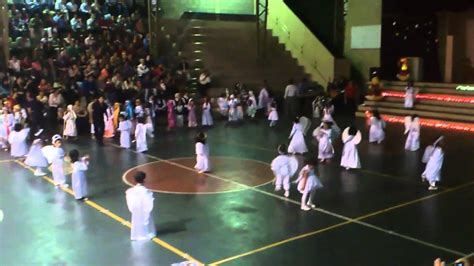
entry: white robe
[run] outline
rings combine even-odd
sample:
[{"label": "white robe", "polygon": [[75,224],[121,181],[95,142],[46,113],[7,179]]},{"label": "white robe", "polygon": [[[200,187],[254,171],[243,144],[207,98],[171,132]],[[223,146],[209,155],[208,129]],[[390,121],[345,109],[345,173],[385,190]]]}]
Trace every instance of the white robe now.
[{"label": "white robe", "polygon": [[361,168],[361,166],[359,158],[356,144],[354,142],[354,137],[350,136],[346,142],[344,144],[341,160],[341,166],[346,168],[353,169]]},{"label": "white robe", "polygon": [[238,100],[236,99],[232,99],[228,101],[229,110],[228,115],[228,120],[231,121],[238,121],[240,117],[240,116],[237,105],[238,104]]},{"label": "white robe", "polygon": [[120,147],[124,148],[128,148],[127,149],[131,147],[131,142],[130,138],[132,126],[131,122],[129,120],[125,120],[120,122],[118,127],[118,131],[120,131]]},{"label": "white robe", "polygon": [[298,124],[294,124],[292,130],[290,134],[291,141],[288,147],[288,152],[291,153],[298,153],[302,154],[308,151],[305,141],[301,124],[297,123]]},{"label": "white robe", "polygon": [[154,200],[153,193],[146,188],[142,184],[138,184],[131,188],[127,189],[126,194],[126,199],[128,208],[131,213],[131,240],[149,240],[156,236],[156,230],[153,218],[151,214],[154,204]]},{"label": "white robe", "polygon": [[29,128],[25,128],[18,132],[14,131],[13,130],[10,134],[8,138],[8,142],[10,143],[11,148],[11,152],[10,152],[12,157],[22,157],[26,155],[27,155],[28,151],[27,138],[30,130]]},{"label": "white robe", "polygon": [[63,118],[65,122],[65,125],[63,133],[64,136],[76,137],[77,135],[76,121],[77,117],[75,113],[70,111],[66,114],[65,114]]},{"label": "white robe", "polygon": [[276,179],[275,184],[276,188],[281,188],[282,184],[285,191],[289,191],[290,189],[291,167],[290,163],[290,159],[291,157],[287,155],[278,155],[271,163],[271,169],[274,173]]},{"label": "white robe", "polygon": [[274,107],[272,107],[268,116],[268,120],[273,121],[278,121],[279,119],[278,113],[276,108]]},{"label": "white robe", "polygon": [[136,144],[136,148],[137,152],[144,152],[148,150],[147,143],[147,126],[144,124],[139,123],[136,125],[135,134]]},{"label": "white robe", "polygon": [[53,179],[56,185],[62,185],[66,183],[66,178],[64,172],[64,165],[63,167],[64,161],[64,151],[61,147],[57,148],[55,147],[51,155],[51,167],[52,171]]},{"label": "white robe", "polygon": [[307,180],[306,181],[304,177],[303,179],[303,172],[307,170],[307,166],[306,166],[300,171],[298,179],[296,181],[298,184],[297,188],[299,192],[303,194],[305,193],[309,193],[315,189],[318,189],[323,187],[323,185],[319,179],[316,175],[314,171],[314,168],[313,170],[309,170],[309,172]]},{"label": "white robe", "polygon": [[74,192],[74,195],[75,199],[80,199],[86,196],[87,194],[87,181],[85,172],[88,170],[88,165],[87,161],[81,160],[82,161],[77,161],[72,164],[72,177],[71,175],[72,183],[72,188]]},{"label": "white robe", "polygon": [[420,140],[419,142],[420,135],[419,126],[414,124],[413,122],[410,126],[407,137],[405,145],[405,149],[410,151],[414,151],[418,150],[420,145]]},{"label": "white robe", "polygon": [[202,144],[204,143],[197,142],[195,146],[196,158],[196,164],[194,168],[199,171],[206,172],[210,171],[209,152],[209,148],[207,144]]},{"label": "white robe", "polygon": [[371,117],[370,121],[369,138],[369,142],[371,143],[376,142],[380,143],[384,140],[385,136],[384,127],[385,127],[385,123],[382,119],[380,120],[374,117]]},{"label": "white robe", "polygon": [[441,170],[443,163],[444,157],[444,153],[441,147],[435,147],[429,159],[425,169],[422,175],[424,177],[431,183],[429,184],[435,186],[435,182],[439,182],[441,179]]},{"label": "white robe", "polygon": [[253,118],[254,117],[255,117],[257,110],[257,102],[255,96],[249,96],[249,99],[251,103],[247,108],[247,115]]},{"label": "white robe", "polygon": [[25,163],[25,164],[30,166],[33,167],[47,167],[48,163],[47,159],[43,154],[41,148],[42,150],[42,145],[40,144],[32,144],[26,158]]},{"label": "white robe", "polygon": [[13,114],[4,114],[0,115],[0,148],[7,148],[8,136],[11,131],[11,128],[14,124],[15,123]]},{"label": "white robe", "polygon": [[209,103],[204,103],[202,107],[202,125],[205,126],[212,126],[213,124],[213,119],[211,113],[211,104]]},{"label": "white robe", "polygon": [[217,103],[218,101],[219,111],[222,116],[226,116],[228,115],[228,111],[229,107],[227,102],[225,98],[221,97],[219,97]]},{"label": "white robe", "polygon": [[405,108],[413,108],[415,99],[416,99],[416,92],[414,88],[412,87],[406,87],[406,89],[404,105]]},{"label": "white robe", "polygon": [[265,89],[267,88],[262,88],[260,91],[258,98],[258,109],[259,109],[267,108],[267,106],[269,103],[269,95],[267,90]]},{"label": "white robe", "polygon": [[332,130],[330,129],[325,129],[321,128],[318,137],[317,135],[318,142],[319,140],[318,147],[318,159],[323,160],[329,159],[333,158],[334,154],[334,150],[331,139]]}]

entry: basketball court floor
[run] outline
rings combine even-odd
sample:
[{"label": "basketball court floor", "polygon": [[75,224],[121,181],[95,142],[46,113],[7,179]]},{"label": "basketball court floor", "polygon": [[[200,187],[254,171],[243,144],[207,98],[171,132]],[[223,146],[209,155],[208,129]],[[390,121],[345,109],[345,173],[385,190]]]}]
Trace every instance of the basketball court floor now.
[{"label": "basketball court floor", "polygon": [[[422,127],[420,151],[414,152],[405,151],[402,125],[388,124],[386,141],[380,145],[367,143],[367,128],[363,120],[356,121],[364,136],[364,140],[358,147],[363,169],[346,171],[338,165],[342,148],[340,141],[335,142],[336,157],[331,163],[318,166],[318,173],[325,188],[318,190],[315,200],[316,208],[308,212],[300,211],[300,196],[294,184],[289,199],[274,191],[269,163],[276,155],[276,147],[281,143],[288,143],[290,122],[282,120],[276,128],[269,128],[266,120],[247,121],[240,126],[227,126],[221,121],[207,131],[214,171],[200,176],[194,170],[194,137],[198,131],[193,129],[184,129],[166,133],[161,127],[155,139],[149,141],[149,152],[142,154],[118,148],[118,139],[109,140],[105,147],[99,147],[85,136],[74,142],[64,142],[65,152],[75,148],[92,157],[88,173],[89,201],[81,202],[75,200],[70,189],[55,189],[49,176],[36,178],[30,169],[21,162],[12,160],[6,152],[0,152],[0,208],[3,214],[0,223],[0,265],[167,265],[188,260],[211,265],[432,265],[434,259],[440,257],[448,261],[474,254],[474,134]],[[130,216],[125,200],[125,192],[133,174],[137,169],[147,173],[146,186],[156,191],[154,215],[158,236],[149,242],[130,242]],[[443,169],[443,179],[439,191],[429,191],[419,176],[424,168],[421,159],[424,147],[441,134],[445,134],[445,159]],[[309,156],[317,157],[316,146],[310,135],[313,125],[307,137]]]}]

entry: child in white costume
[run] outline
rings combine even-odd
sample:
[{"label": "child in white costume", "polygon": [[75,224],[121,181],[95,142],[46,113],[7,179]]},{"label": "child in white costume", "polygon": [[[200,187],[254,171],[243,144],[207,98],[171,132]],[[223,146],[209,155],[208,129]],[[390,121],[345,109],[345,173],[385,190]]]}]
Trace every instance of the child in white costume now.
[{"label": "child in white costume", "polygon": [[71,160],[72,166],[72,177],[71,175],[72,183],[72,187],[74,194],[75,200],[87,200],[86,196],[87,194],[87,181],[85,173],[88,170],[89,158],[90,157],[86,156],[79,158],[79,152],[75,149],[70,151],[69,156]]},{"label": "child in white costume", "polygon": [[209,98],[205,98],[204,102],[202,106],[202,126],[212,126],[213,124],[213,119],[211,113],[212,107],[211,109],[211,104]]},{"label": "child in white costume", "polygon": [[276,102],[273,102],[271,105],[270,111],[268,115],[268,119],[270,122],[270,127],[274,127],[279,119],[278,113],[277,110],[277,106]]},{"label": "child in white costume", "polygon": [[46,158],[43,154],[41,148],[42,150],[43,143],[41,139],[35,139],[32,144],[28,153],[26,157],[25,164],[26,164],[34,168],[36,168],[34,174],[36,176],[43,176],[47,173],[42,172],[44,171],[41,169],[48,166],[48,162]]},{"label": "child in white costume", "polygon": [[334,157],[334,149],[333,147],[331,138],[333,133],[332,132],[332,122],[328,121],[323,121],[315,137],[318,141],[318,158],[321,162],[330,161],[330,159]]},{"label": "child in white costume", "polygon": [[131,213],[131,241],[140,240],[150,240],[156,236],[156,230],[153,218],[151,214],[154,206],[154,200],[153,193],[147,189],[144,185],[146,174],[140,171],[135,174],[135,181],[137,184],[131,188],[127,189],[126,194],[127,207]]},{"label": "child in white costume", "polygon": [[8,137],[11,131],[11,130],[15,123],[15,120],[13,114],[9,113],[8,108],[4,107],[2,109],[2,113],[0,116],[0,148],[2,148],[6,150],[8,149]]},{"label": "child in white costume", "polygon": [[295,158],[288,155],[287,148],[286,144],[281,144],[278,148],[279,155],[273,160],[271,164],[271,168],[274,173],[275,177],[275,191],[280,191],[283,185],[284,192],[284,196],[289,198],[290,192],[290,180],[297,170],[298,166],[298,162]]},{"label": "child in white costume", "polygon": [[303,128],[298,118],[297,117],[294,121],[292,130],[290,134],[289,139],[291,139],[290,143],[288,147],[288,152],[293,154],[298,153],[302,154],[307,152],[308,151],[307,146],[306,146],[303,132]]},{"label": "child in white costume", "polygon": [[322,183],[316,175],[314,167],[315,167],[316,163],[311,161],[308,161],[301,171],[297,180],[294,182],[298,184],[298,192],[302,193],[301,204],[301,210],[307,211],[311,209],[311,208],[315,208],[313,201],[315,194],[316,190],[323,187]]},{"label": "child in white costume", "polygon": [[361,168],[361,166],[358,154],[357,147],[361,140],[361,134],[359,130],[355,127],[352,126],[347,128],[343,131],[342,140],[344,144],[341,160],[341,166],[347,170],[352,169],[356,169]]},{"label": "child in white costume", "polygon": [[144,122],[145,122],[143,117],[141,117],[137,119],[137,123],[135,131],[136,148],[137,152],[144,152],[148,150],[147,143],[147,127]]},{"label": "child in white costume", "polygon": [[372,116],[369,121],[370,125],[369,134],[369,142],[372,143],[376,142],[379,144],[384,140],[385,136],[384,127],[385,129],[385,122],[381,117],[378,111],[374,111]]},{"label": "child in white costume", "polygon": [[239,100],[235,98],[236,97],[232,94],[231,94],[227,103],[228,105],[229,110],[228,113],[228,121],[230,122],[239,121],[240,117],[239,111],[238,110]]},{"label": "child in white costume", "polygon": [[132,123],[128,120],[127,120],[125,115],[124,114],[120,114],[119,118],[120,122],[119,123],[118,130],[120,133],[120,147],[125,148],[127,149],[131,147],[131,140],[130,135],[131,137]]},{"label": "child in white costume", "polygon": [[405,118],[405,134],[407,134],[407,137],[405,145],[405,149],[411,151],[415,151],[419,149],[420,143],[420,125],[418,116],[416,114],[411,116],[412,117],[408,116]]},{"label": "child in white costume", "polygon": [[224,94],[223,94],[218,98],[217,102],[219,109],[219,113],[220,113],[222,117],[226,117],[228,115],[229,107],[226,99],[226,95]]},{"label": "child in white costume", "polygon": [[410,109],[414,107],[414,103],[416,99],[417,90],[412,86],[414,85],[413,81],[409,81],[405,90],[406,91],[405,94],[404,107],[408,109]]},{"label": "child in white costume", "polygon": [[422,180],[425,181],[427,180],[429,183],[429,190],[437,190],[438,188],[435,184],[441,180],[441,170],[443,163],[444,157],[444,153],[442,148],[443,142],[444,137],[439,137],[433,144],[429,150],[428,147],[425,153],[429,153],[427,155],[428,159],[426,167],[422,175]]},{"label": "child in white costume", "polygon": [[51,163],[52,173],[53,178],[56,188],[60,186],[65,187],[70,187],[66,183],[66,179],[63,166],[64,160],[64,151],[62,147],[61,136],[57,134],[52,137],[52,146],[46,146],[41,149],[44,155],[48,160],[49,163]]},{"label": "child in white costume", "polygon": [[255,117],[257,110],[257,101],[255,96],[253,92],[254,91],[249,91],[249,97],[247,101],[247,115],[251,118],[255,118]]},{"label": "child in white costume", "polygon": [[209,172],[211,168],[210,166],[209,157],[210,152],[209,151],[209,147],[206,143],[206,139],[207,137],[205,133],[201,132],[200,132],[195,139],[196,164],[194,167],[199,173]]},{"label": "child in white costume", "polygon": [[14,126],[14,130],[10,133],[8,137],[8,141],[10,145],[11,150],[10,151],[11,156],[14,157],[22,157],[28,154],[28,147],[27,140],[29,133],[30,129],[29,128],[25,128],[20,124],[15,124]]},{"label": "child in white costume", "polygon": [[74,110],[72,105],[67,105],[67,110],[64,116],[63,115],[63,119],[65,122],[65,126],[63,131],[63,135],[65,138],[70,137],[77,137],[77,133],[76,122],[77,116]]}]

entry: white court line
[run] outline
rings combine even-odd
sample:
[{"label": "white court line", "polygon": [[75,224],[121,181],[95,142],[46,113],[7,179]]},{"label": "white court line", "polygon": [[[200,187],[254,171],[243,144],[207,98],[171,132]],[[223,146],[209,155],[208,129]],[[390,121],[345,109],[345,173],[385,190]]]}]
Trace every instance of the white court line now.
[{"label": "white court line", "polygon": [[[313,210],[347,221],[361,225],[387,234],[395,236],[420,244],[433,248],[440,250],[463,257],[467,255],[465,253],[434,244],[415,238],[389,230],[355,219],[350,218],[324,209],[318,208],[313,208]],[[205,175],[224,181],[232,183],[236,185],[241,186],[259,193],[275,198],[288,202],[292,203],[299,206],[300,202],[287,198],[278,195],[256,188],[231,180],[219,177],[210,173],[205,173]],[[149,154],[136,152],[137,151],[129,149],[127,150],[137,154],[141,154],[147,157],[179,167],[188,170],[195,171],[195,169],[164,159],[154,156]],[[469,183],[463,186],[468,186],[474,184],[474,182]],[[119,148],[120,146],[113,144],[109,145]],[[448,191],[455,190],[452,189]]]}]

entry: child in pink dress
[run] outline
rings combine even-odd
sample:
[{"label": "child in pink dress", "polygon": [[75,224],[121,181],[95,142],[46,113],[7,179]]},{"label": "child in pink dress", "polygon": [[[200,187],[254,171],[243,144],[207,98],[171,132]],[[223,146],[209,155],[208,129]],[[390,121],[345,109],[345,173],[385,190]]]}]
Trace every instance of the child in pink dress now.
[{"label": "child in pink dress", "polygon": [[167,124],[168,122],[167,130],[170,130],[175,128],[176,126],[176,119],[174,111],[174,101],[172,100],[168,100],[167,105]]},{"label": "child in pink dress", "polygon": [[188,112],[188,127],[197,127],[197,122],[195,110],[195,105],[193,99],[190,99],[187,106]]}]

